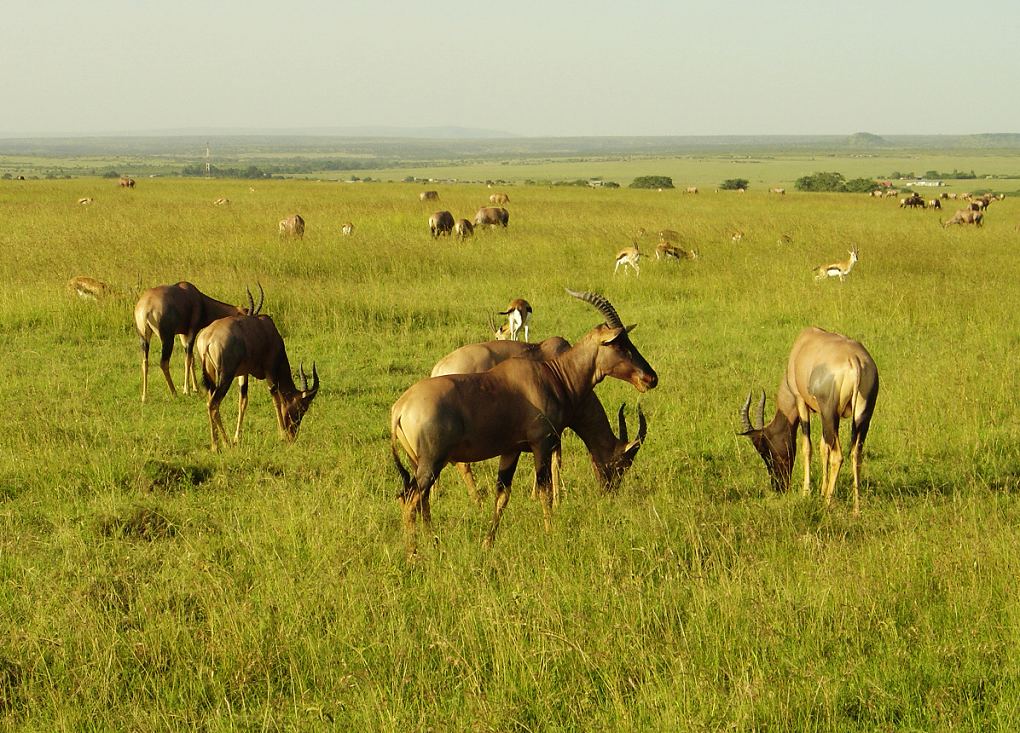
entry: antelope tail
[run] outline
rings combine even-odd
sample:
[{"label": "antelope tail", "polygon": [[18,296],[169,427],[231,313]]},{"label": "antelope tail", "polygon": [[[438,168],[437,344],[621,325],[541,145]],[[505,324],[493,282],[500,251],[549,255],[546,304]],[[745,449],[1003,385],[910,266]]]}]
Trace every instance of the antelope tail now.
[{"label": "antelope tail", "polygon": [[408,470],[405,468],[400,460],[398,446],[399,441],[398,432],[400,430],[399,421],[394,427],[391,439],[391,449],[394,463],[402,481],[403,486],[397,498],[402,499],[407,496],[415,486],[414,480]]}]

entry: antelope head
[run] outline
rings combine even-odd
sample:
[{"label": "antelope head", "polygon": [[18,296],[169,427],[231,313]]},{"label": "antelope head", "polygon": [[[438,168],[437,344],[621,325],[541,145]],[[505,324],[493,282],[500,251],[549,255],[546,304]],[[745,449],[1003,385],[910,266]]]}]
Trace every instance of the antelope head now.
[{"label": "antelope head", "polygon": [[638,408],[638,432],[633,441],[628,440],[628,430],[625,417],[625,405],[621,404],[618,414],[619,432],[618,445],[611,458],[604,464],[595,461],[595,467],[607,490],[611,491],[615,490],[624,473],[630,468],[647,435],[647,422],[639,403]]},{"label": "antelope head", "polygon": [[301,422],[311,403],[316,396],[319,389],[319,379],[316,368],[313,362],[312,376],[313,382],[309,389],[308,381],[303,369],[303,364],[299,366],[299,374],[301,382],[301,388],[288,395],[284,395],[282,410],[284,434],[289,441],[296,439]]},{"label": "antelope head", "polygon": [[751,401],[750,392],[741,409],[742,431],[738,434],[749,438],[763,460],[770,475],[773,489],[778,492],[788,491],[795,456],[796,446],[792,431],[783,428],[778,419],[779,416],[766,426],[764,422],[764,414],[766,402],[766,392],[762,391],[757,411],[757,427],[752,423],[748,414]]},{"label": "antelope head", "polygon": [[602,375],[613,377],[632,384],[640,392],[645,392],[657,385],[657,374],[629,339],[629,334],[637,325],[625,326],[611,303],[603,296],[588,292],[578,292],[567,289],[567,294],[593,305],[604,317],[606,322],[592,331],[600,346],[596,359],[596,372]]}]

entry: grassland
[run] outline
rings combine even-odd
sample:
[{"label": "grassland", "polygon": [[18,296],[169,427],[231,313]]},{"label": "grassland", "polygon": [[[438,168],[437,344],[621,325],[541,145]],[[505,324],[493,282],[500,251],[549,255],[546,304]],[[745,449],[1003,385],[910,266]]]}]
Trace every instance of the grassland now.
[{"label": "grassland", "polygon": [[[0,727],[15,730],[289,729],[440,730],[1013,730],[1020,719],[1020,504],[1020,411],[1016,199],[992,205],[984,229],[941,228],[934,214],[854,195],[700,193],[511,187],[511,226],[462,243],[428,238],[417,186],[276,181],[258,183],[158,178],[124,191],[105,179],[0,182],[0,320],[6,424],[0,454]],[[521,295],[535,306],[532,334],[578,337],[599,320],[593,310],[565,296],[563,287],[601,290],[637,328],[631,337],[660,375],[660,387],[640,399],[649,420],[649,438],[616,496],[602,495],[577,438],[565,438],[565,498],[548,535],[528,494],[530,462],[525,458],[494,549],[480,550],[490,511],[475,509],[454,474],[444,474],[433,505],[435,538],[411,565],[404,558],[388,440],[388,407],[451,348],[485,337],[486,313]],[[293,362],[317,362],[323,386],[295,444],[279,443],[268,393],[259,384],[252,389],[244,445],[214,456],[201,396],[171,398],[154,369],[148,405],[141,405],[138,348],[130,313],[140,287],[187,278],[221,299],[242,301],[244,288],[261,281]],[[882,373],[882,388],[866,452],[861,517],[848,512],[846,474],[830,512],[814,498],[772,494],[759,459],[737,431],[737,409],[749,389],[775,391],[792,338],[809,323],[851,334],[869,347]],[[638,227],[676,229],[702,258],[678,266],[646,260],[640,277],[612,275],[612,257]],[[842,256],[855,243],[862,259],[846,283],[812,281],[811,267]],[[118,295],[99,304],[72,299],[64,282],[80,273],[110,282]],[[481,186],[441,186],[442,207],[470,214],[491,192]],[[275,222],[296,210],[309,222],[303,242],[279,241]],[[638,398],[627,384],[606,382],[597,390],[609,409]],[[338,236],[346,220],[357,225],[353,239]],[[180,385],[180,347],[171,366]]]}]

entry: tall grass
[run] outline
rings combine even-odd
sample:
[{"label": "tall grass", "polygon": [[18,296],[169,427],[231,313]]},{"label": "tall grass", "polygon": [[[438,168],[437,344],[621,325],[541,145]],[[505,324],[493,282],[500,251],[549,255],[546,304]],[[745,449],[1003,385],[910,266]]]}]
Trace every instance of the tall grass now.
[{"label": "tall grass", "polygon": [[[1020,572],[1017,338],[1011,323],[1018,309],[1016,203],[993,204],[983,229],[943,229],[932,214],[850,195],[699,194],[513,187],[510,226],[463,242],[429,239],[425,219],[437,207],[467,216],[488,197],[482,187],[445,186],[439,206],[420,204],[414,186],[278,182],[144,180],[131,192],[107,180],[0,184],[0,328],[6,420],[0,456],[0,720],[5,728],[42,730],[239,728],[404,730],[1011,729],[1019,718],[1017,577]],[[603,291],[636,329],[631,338],[660,374],[660,387],[641,398],[650,436],[617,495],[603,496],[578,439],[565,437],[565,498],[549,535],[528,495],[530,460],[525,459],[494,550],[479,548],[492,509],[476,510],[453,472],[444,473],[433,505],[435,542],[422,542],[417,563],[404,559],[388,440],[388,407],[444,353],[487,335],[486,315],[519,295],[534,304],[533,335],[578,337],[599,320],[594,311],[564,295],[563,287]],[[202,397],[172,399],[153,367],[148,405],[140,405],[139,353],[130,313],[140,287],[188,278],[214,297],[243,303],[245,287],[261,281],[293,362],[316,362],[323,385],[295,444],[280,444],[267,390],[253,386],[243,446],[211,455]],[[756,454],[736,433],[737,409],[749,389],[774,393],[793,337],[808,323],[840,331],[865,342],[880,367],[882,387],[865,457],[862,516],[850,516],[844,475],[831,512],[798,495],[774,496]],[[675,228],[702,258],[678,265],[644,260],[641,277],[612,275],[613,255],[638,229]],[[843,256],[856,243],[862,259],[846,283],[812,281],[811,267]],[[76,301],[63,287],[77,273],[108,281],[118,294],[100,303]],[[296,210],[309,222],[304,241],[280,241],[275,222]],[[628,385],[606,381],[597,390],[608,409],[638,400]],[[178,346],[171,365],[179,385],[183,359]],[[353,238],[338,235],[347,220],[357,225]]]}]

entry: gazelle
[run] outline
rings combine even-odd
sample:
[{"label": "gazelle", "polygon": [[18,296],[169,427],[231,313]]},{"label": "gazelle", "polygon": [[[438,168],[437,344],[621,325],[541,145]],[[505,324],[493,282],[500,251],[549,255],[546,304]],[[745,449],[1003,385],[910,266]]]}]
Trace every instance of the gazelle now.
[{"label": "gazelle", "polygon": [[[422,380],[405,391],[391,409],[391,452],[403,485],[399,494],[409,554],[415,550],[414,525],[419,513],[427,524],[431,522],[429,493],[444,466],[450,462],[470,463],[500,456],[493,520],[484,545],[492,545],[504,510],[510,498],[510,486],[521,452],[526,448],[534,454],[536,483],[542,499],[546,530],[551,529],[552,487],[558,480],[558,467],[552,457],[559,451],[560,435],[577,408],[603,378],[610,376],[630,383],[641,393],[657,386],[658,376],[628,338],[633,326],[625,327],[611,304],[601,295],[567,292],[593,305],[607,321],[591,330],[569,349],[548,362],[509,358],[483,374],[451,374]],[[408,458],[411,470],[405,468],[400,459],[401,449]]]},{"label": "gazelle", "polygon": [[529,325],[533,310],[529,302],[523,299],[514,299],[509,302],[507,309],[497,313],[507,317],[507,326],[509,333],[509,340],[518,342],[521,329],[523,328],[525,342],[529,341]]},{"label": "gazelle", "polygon": [[67,287],[69,292],[75,294],[82,299],[93,300],[97,300],[109,294],[111,290],[109,285],[96,279],[86,276],[77,276],[69,280]]},{"label": "gazelle", "polygon": [[632,268],[638,276],[640,274],[639,261],[642,255],[639,250],[637,242],[633,242],[632,246],[624,248],[617,253],[615,261],[614,276],[622,264],[626,273],[628,267]]},{"label": "gazelle", "polygon": [[81,206],[88,206],[95,202],[92,197],[85,197],[78,199],[77,203]]},{"label": "gazelle", "polygon": [[744,232],[740,230],[735,230],[731,236],[731,241],[734,243],[738,243],[742,240],[744,236]]},{"label": "gazelle", "polygon": [[[626,470],[631,466],[647,434],[647,421],[638,404],[638,430],[634,440],[629,440],[623,404],[618,413],[619,437],[613,433],[605,409],[593,391],[577,408],[567,426],[579,436],[589,451],[595,472],[606,492],[614,491]],[[509,341],[501,341],[472,344],[460,348],[447,355],[434,366],[430,376],[434,377],[449,374],[481,373],[512,357],[541,361],[553,359],[570,348],[570,343],[560,337],[551,337],[537,344]],[[477,503],[481,501],[470,463],[457,463],[457,467],[466,483],[470,497]],[[552,486],[554,508],[560,504],[560,486],[558,482]]]},{"label": "gazelle", "polygon": [[656,259],[673,259],[677,261],[684,259],[688,259],[693,260],[699,257],[697,250],[687,250],[679,246],[664,241],[660,241],[656,248]]},{"label": "gazelle", "polygon": [[169,369],[169,361],[172,354],[174,336],[179,335],[186,350],[185,356],[184,394],[189,392],[189,383],[193,391],[197,392],[193,366],[193,350],[198,332],[215,320],[226,316],[242,314],[257,314],[264,302],[264,292],[259,284],[260,297],[258,305],[254,304],[250,289],[248,293],[248,309],[216,300],[202,293],[191,282],[181,281],[174,285],[157,286],[142,293],[135,307],[134,320],[141,344],[142,358],[142,403],[146,401],[147,391],[149,346],[153,333],[159,334],[162,345],[160,366],[172,394],[177,394]]},{"label": "gazelle", "polygon": [[354,227],[353,223],[349,222],[344,224],[341,228],[341,234],[344,236],[352,236],[354,231]]},{"label": "gazelle", "polygon": [[821,280],[827,277],[838,277],[842,283],[846,276],[850,273],[854,266],[858,261],[858,250],[855,244],[848,253],[849,257],[847,260],[839,261],[829,264],[819,266],[814,269],[814,276],[816,280]]},{"label": "gazelle", "polygon": [[222,206],[229,205],[230,202],[228,198],[224,197],[219,197],[213,201],[213,206]]},{"label": "gazelle", "polygon": [[279,222],[279,232],[280,236],[285,236],[303,238],[305,230],[305,220],[297,213],[287,217]]},{"label": "gazelle", "polygon": [[298,369],[302,384],[300,389],[295,385],[283,340],[272,319],[265,315],[233,315],[216,320],[200,332],[196,342],[203,373],[203,385],[208,393],[208,410],[213,451],[218,450],[219,438],[225,445],[228,440],[218,407],[229,390],[232,381],[236,376],[239,386],[239,411],[233,443],[239,445],[243,418],[248,405],[248,377],[266,380],[274,403],[280,434],[284,440],[291,441],[296,438],[302,419],[319,390],[319,378],[314,363],[312,369],[313,384],[310,388],[302,366]]},{"label": "gazelle", "polygon": [[786,371],[777,391],[775,415],[769,425],[764,424],[765,395],[763,390],[758,409],[758,426],[752,424],[748,415],[751,398],[750,393],[741,410],[743,429],[740,435],[748,436],[764,461],[770,475],[773,488],[780,492],[788,490],[796,452],[796,432],[800,427],[804,469],[803,494],[810,495],[810,472],[811,450],[809,417],[812,412],[818,414],[822,422],[822,437],[820,444],[822,471],[821,490],[826,506],[830,506],[843,458],[838,432],[840,418],[851,418],[850,448],[853,472],[853,514],[859,514],[859,489],[862,452],[877,399],[879,380],[877,366],[863,345],[842,335],[815,327],[808,327],[799,334],[792,347]]}]

